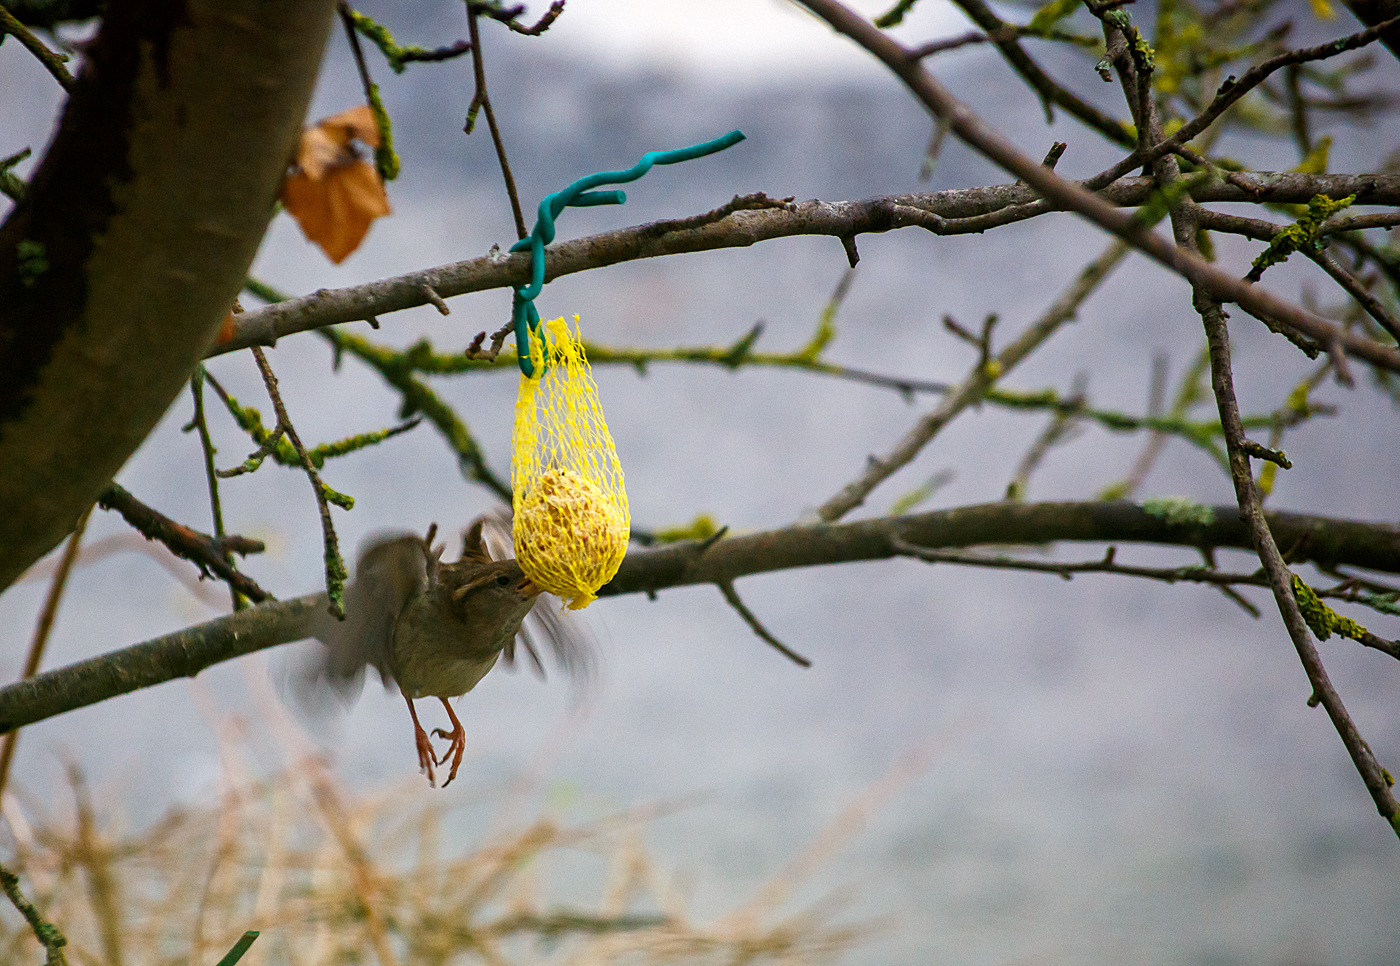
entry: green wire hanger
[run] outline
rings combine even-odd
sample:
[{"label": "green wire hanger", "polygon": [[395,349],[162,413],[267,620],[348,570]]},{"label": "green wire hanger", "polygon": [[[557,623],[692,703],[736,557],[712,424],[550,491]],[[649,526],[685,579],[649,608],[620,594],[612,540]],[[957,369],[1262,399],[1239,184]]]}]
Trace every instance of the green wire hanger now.
[{"label": "green wire hanger", "polygon": [[597,173],[577,180],[561,191],[549,194],[540,202],[537,220],[531,234],[511,247],[510,252],[531,251],[531,283],[514,288],[513,315],[519,367],[527,378],[535,375],[529,349],[530,331],[543,341],[538,312],[533,302],[543,289],[545,268],[544,247],[555,238],[555,221],[564,208],[625,203],[626,195],[622,190],[591,191],[601,185],[627,183],[640,178],[655,165],[668,165],[701,157],[724,150],[745,139],[741,131],[735,130],[719,138],[680,149],[648,152],[632,167],[624,170]]}]

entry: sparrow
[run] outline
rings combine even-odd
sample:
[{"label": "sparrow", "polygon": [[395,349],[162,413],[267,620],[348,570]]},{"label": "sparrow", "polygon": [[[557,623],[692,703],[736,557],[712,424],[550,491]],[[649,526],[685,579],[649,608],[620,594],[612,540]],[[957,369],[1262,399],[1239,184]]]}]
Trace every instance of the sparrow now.
[{"label": "sparrow", "polygon": [[[473,689],[503,655],[512,665],[517,637],[540,675],[544,671],[534,639],[541,636],[559,665],[576,679],[586,676],[593,662],[589,642],[576,623],[565,620],[560,600],[546,594],[524,574],[512,555],[508,525],[493,516],[476,520],[465,534],[461,558],[455,563],[442,563],[443,545],[433,546],[436,524],[422,537],[409,533],[386,533],[370,539],[363,548],[345,595],[345,620],[320,619],[314,635],[324,646],[316,660],[297,677],[303,700],[314,696],[306,693],[329,685],[347,705],[359,695],[366,667],[374,667],[387,689],[400,691],[409,707],[420,768],[435,787],[435,767],[452,762],[444,788],[456,777],[465,749],[465,731],[449,700]],[[448,739],[447,747],[439,756],[420,722],[413,702],[422,698],[438,698],[452,722],[452,730],[434,729],[433,736]],[[532,612],[542,634],[525,630],[524,621]]]}]

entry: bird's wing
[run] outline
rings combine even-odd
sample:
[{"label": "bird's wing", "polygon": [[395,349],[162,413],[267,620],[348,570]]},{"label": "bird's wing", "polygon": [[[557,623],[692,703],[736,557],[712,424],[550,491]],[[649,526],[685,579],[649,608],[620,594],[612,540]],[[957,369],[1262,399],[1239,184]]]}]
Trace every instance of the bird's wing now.
[{"label": "bird's wing", "polygon": [[362,547],[355,574],[345,593],[345,619],[341,621],[328,614],[318,620],[314,635],[325,646],[309,657],[294,675],[294,686],[303,704],[319,705],[317,690],[323,692],[328,687],[346,704],[354,701],[362,690],[365,667],[374,667],[387,689],[395,683],[391,663],[393,629],[400,613],[408,601],[425,588],[427,570],[423,539],[415,534],[393,532],[372,536]]}]

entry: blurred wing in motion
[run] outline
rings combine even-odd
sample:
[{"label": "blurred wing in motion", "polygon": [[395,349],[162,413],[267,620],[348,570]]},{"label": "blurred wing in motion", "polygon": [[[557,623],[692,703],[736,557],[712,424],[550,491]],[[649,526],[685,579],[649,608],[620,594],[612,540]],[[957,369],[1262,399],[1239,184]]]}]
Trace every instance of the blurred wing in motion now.
[{"label": "blurred wing in motion", "polygon": [[370,537],[362,547],[353,578],[346,591],[344,622],[324,613],[318,620],[313,633],[321,645],[302,652],[288,671],[285,689],[295,704],[308,711],[321,711],[327,706],[326,696],[333,694],[341,706],[353,704],[362,690],[366,667],[374,667],[387,690],[395,686],[390,662],[394,624],[406,603],[427,585],[423,539],[415,534],[392,532]]},{"label": "blurred wing in motion", "polygon": [[[515,643],[521,644],[535,674],[543,680],[545,673],[540,651],[548,650],[555,665],[566,673],[581,693],[597,672],[597,646],[584,621],[566,610],[561,599],[549,593],[541,593],[522,626],[521,633],[503,652],[502,657],[507,666],[515,668]],[[481,544],[493,560],[514,559],[511,517],[508,509],[501,509],[475,520],[465,539],[467,545],[474,544],[472,533],[479,528]]]}]

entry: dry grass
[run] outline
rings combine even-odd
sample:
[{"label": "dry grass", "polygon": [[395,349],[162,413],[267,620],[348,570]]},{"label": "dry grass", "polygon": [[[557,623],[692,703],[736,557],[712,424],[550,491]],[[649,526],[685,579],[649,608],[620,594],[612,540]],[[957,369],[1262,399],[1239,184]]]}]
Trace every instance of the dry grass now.
[{"label": "dry grass", "polygon": [[[351,798],[318,759],[311,757],[268,780],[228,779],[217,806],[176,810],[137,834],[127,834],[95,813],[78,770],[69,769],[75,807],[61,806],[61,817],[6,797],[5,812],[15,833],[18,853],[5,864],[18,873],[29,899],[68,937],[68,961],[75,966],[177,966],[214,964],[248,928],[263,934],[241,961],[248,966],[323,966],[379,962],[384,966],[536,963],[809,963],[831,960],[869,933],[871,925],[834,925],[832,911],[820,906],[782,915],[778,909],[813,863],[797,861],[747,903],[711,923],[693,921],[678,890],[661,874],[641,843],[643,826],[659,811],[629,813],[572,826],[542,816],[525,827],[491,835],[465,855],[449,846],[464,819],[414,783],[392,790]],[[579,850],[593,852],[606,870],[593,909],[567,908],[548,901],[543,883],[558,860]],[[44,952],[13,908],[0,907],[0,963],[42,963]],[[838,820],[837,831],[847,835],[862,823],[865,808],[858,807]]]}]

